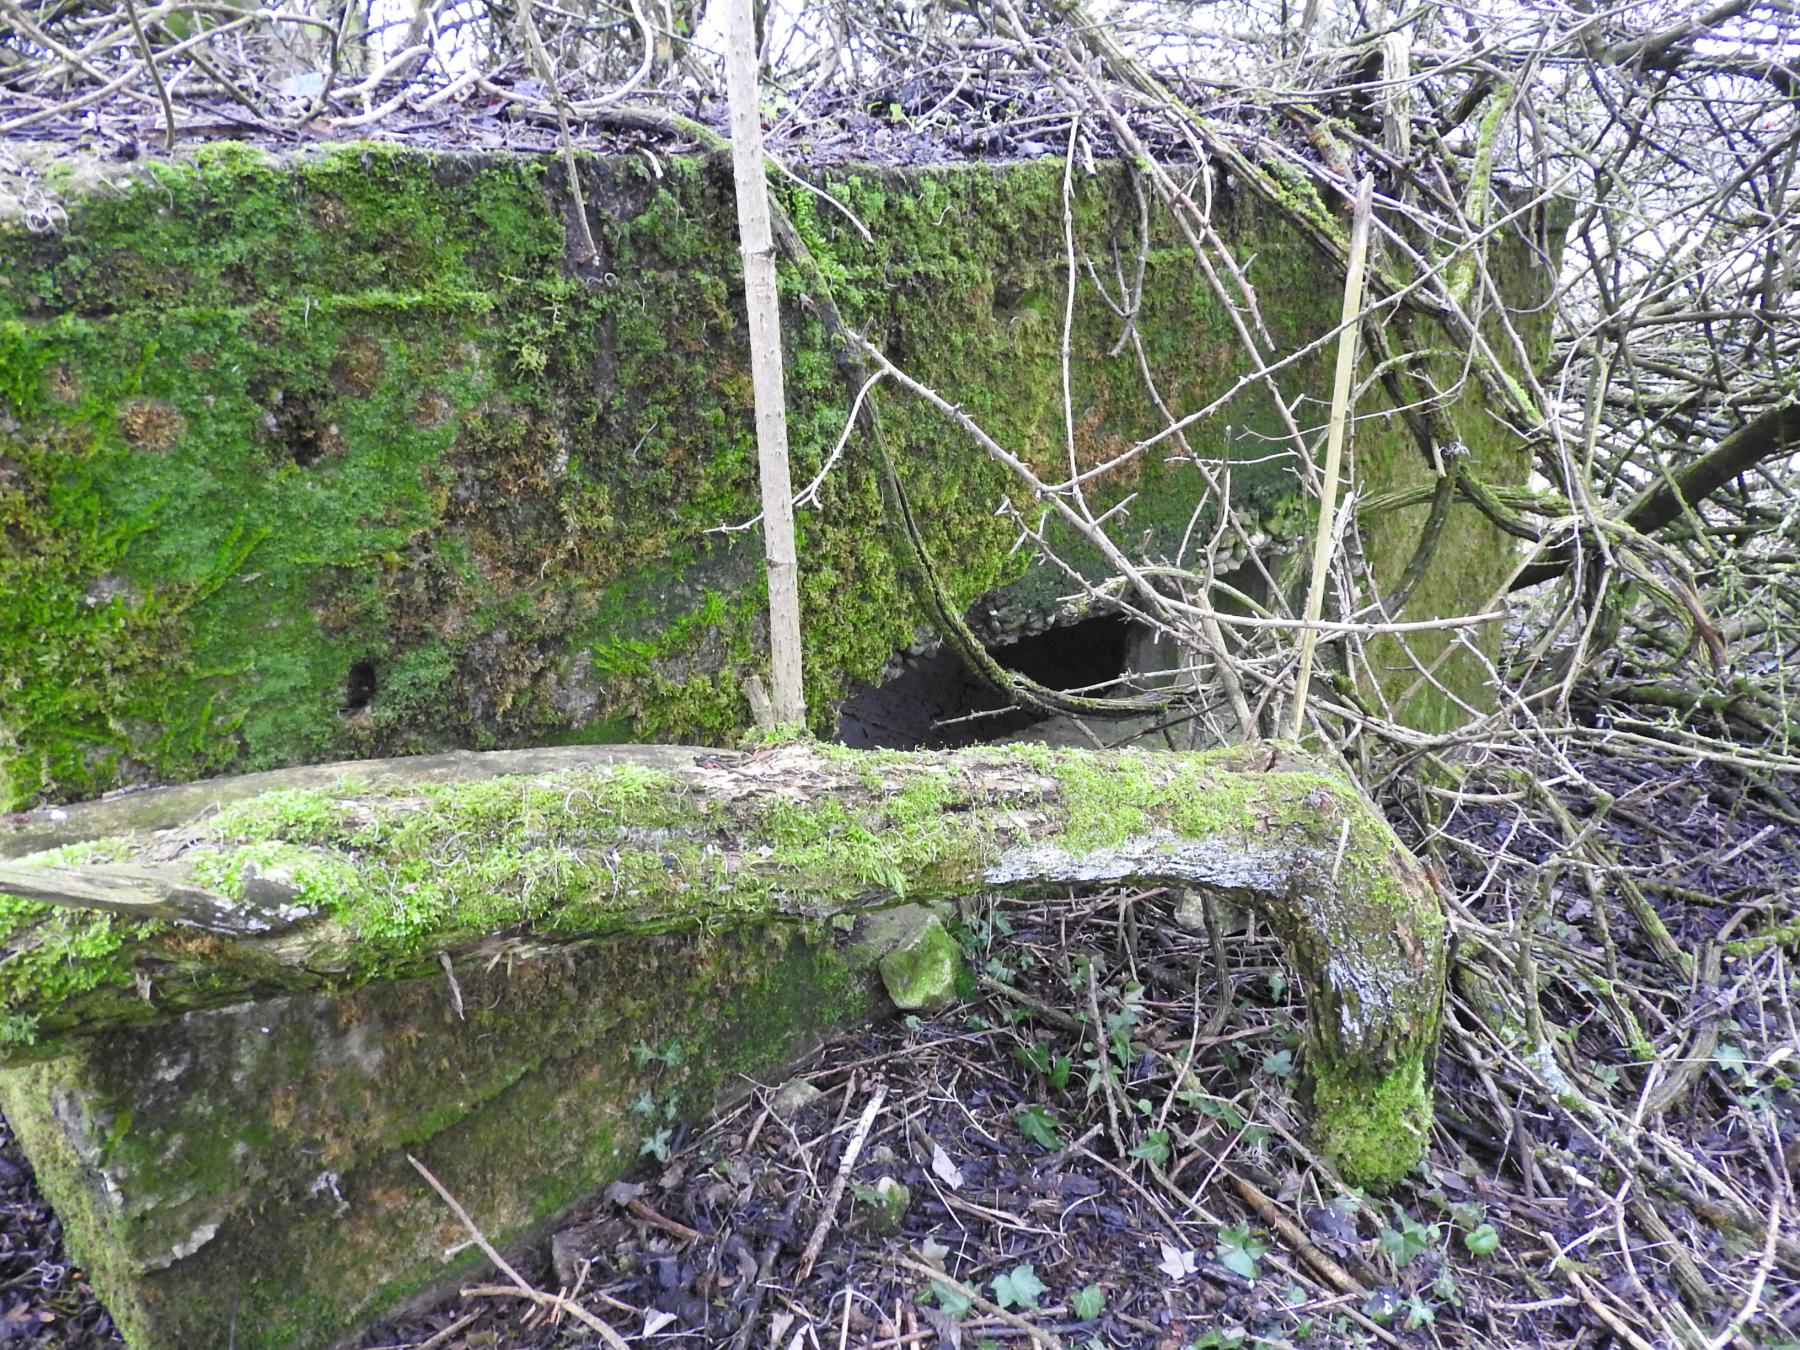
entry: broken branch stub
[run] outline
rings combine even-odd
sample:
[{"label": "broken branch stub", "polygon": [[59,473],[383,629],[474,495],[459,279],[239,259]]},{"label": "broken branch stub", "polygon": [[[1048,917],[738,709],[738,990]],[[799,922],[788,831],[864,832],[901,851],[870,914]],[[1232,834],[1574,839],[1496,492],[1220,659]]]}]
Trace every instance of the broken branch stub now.
[{"label": "broken branch stub", "polygon": [[[1431,1113],[1429,1070],[1438,1032],[1445,959],[1444,915],[1428,879],[1373,806],[1348,780],[1261,746],[1197,756],[991,748],[951,755],[857,752],[797,745],[748,756],[670,749],[654,759],[597,749],[548,771],[527,752],[467,757],[467,775],[406,774],[406,760],[348,767],[328,786],[317,769],[266,776],[261,794],[239,799],[222,780],[216,814],[171,828],[156,793],[143,793],[135,815],[163,827],[38,853],[6,869],[13,898],[0,898],[0,1058],[16,1062],[55,1053],[59,1039],[258,997],[432,974],[446,953],[454,959],[625,935],[812,920],[913,900],[1079,884],[1178,885],[1207,889],[1259,910],[1282,938],[1308,996],[1307,1058],[1318,1146],[1355,1183],[1396,1181],[1421,1157]],[[143,887],[148,920],[111,899]],[[80,838],[84,807],[58,821],[62,838]],[[259,928],[270,895],[281,897],[280,924]],[[120,813],[111,802],[93,818],[116,830]],[[192,787],[178,790],[185,808],[208,798]]]}]

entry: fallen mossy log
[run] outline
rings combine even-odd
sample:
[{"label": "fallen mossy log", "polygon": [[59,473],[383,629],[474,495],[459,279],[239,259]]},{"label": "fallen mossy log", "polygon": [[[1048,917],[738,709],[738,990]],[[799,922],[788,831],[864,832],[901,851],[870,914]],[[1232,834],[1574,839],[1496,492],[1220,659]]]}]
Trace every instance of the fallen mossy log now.
[{"label": "fallen mossy log", "polygon": [[[340,991],[594,939],[834,917],[904,901],[1080,884],[1180,885],[1212,891],[1260,911],[1284,941],[1308,995],[1307,1065],[1319,1148],[1356,1182],[1390,1183],[1417,1162],[1431,1115],[1429,1066],[1438,1033],[1446,930],[1436,892],[1372,805],[1348,781],[1264,745],[1200,756],[994,748],[952,755],[865,753],[796,744],[745,756],[683,749],[550,751],[459,756],[460,774],[433,759],[409,775],[406,760],[263,775],[246,798],[228,780],[66,809],[53,824],[64,838],[136,824],[152,827],[64,844],[0,868],[0,1060],[18,1063],[55,1054],[72,1037],[296,991]],[[228,803],[178,825],[168,816]]]}]

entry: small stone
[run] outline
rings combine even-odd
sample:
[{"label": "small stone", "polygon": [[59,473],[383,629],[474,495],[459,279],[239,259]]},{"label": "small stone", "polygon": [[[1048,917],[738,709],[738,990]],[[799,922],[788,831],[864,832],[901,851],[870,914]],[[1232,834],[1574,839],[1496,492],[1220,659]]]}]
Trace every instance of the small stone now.
[{"label": "small stone", "polygon": [[796,1078],[788,1082],[777,1094],[771,1104],[771,1108],[776,1116],[786,1121],[817,1101],[825,1094],[808,1080]]},{"label": "small stone", "polygon": [[956,944],[937,917],[928,918],[898,946],[881,959],[879,968],[887,993],[897,1008],[906,1011],[934,1011],[946,1006],[954,999],[956,974],[959,960]]},{"label": "small stone", "polygon": [[862,1225],[874,1234],[883,1235],[898,1231],[910,1207],[912,1197],[910,1188],[890,1176],[883,1176],[870,1188],[857,1188],[855,1195],[855,1210]]},{"label": "small stone", "polygon": [[1205,900],[1201,893],[1193,890],[1182,890],[1179,894],[1173,913],[1173,920],[1176,926],[1190,933],[1204,933],[1206,928]]},{"label": "small stone", "polygon": [[584,1227],[559,1230],[552,1238],[552,1265],[563,1288],[574,1288],[580,1280],[582,1268],[590,1258],[591,1248],[587,1245],[592,1234]]},{"label": "small stone", "polygon": [[[1187,932],[1202,934],[1207,933],[1206,898],[1204,892],[1193,890],[1183,890],[1177,899],[1173,917],[1175,924]],[[1238,936],[1247,931],[1250,925],[1250,913],[1234,903],[1219,896],[1214,902],[1221,936]]]}]

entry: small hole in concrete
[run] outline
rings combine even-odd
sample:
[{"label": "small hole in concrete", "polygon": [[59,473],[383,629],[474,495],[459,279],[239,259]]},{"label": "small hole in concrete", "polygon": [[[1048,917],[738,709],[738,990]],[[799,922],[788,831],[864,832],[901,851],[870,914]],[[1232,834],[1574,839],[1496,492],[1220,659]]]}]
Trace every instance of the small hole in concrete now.
[{"label": "small hole in concrete", "polygon": [[326,452],[324,438],[316,425],[302,425],[291,432],[287,441],[293,461],[299,467],[310,467],[324,457]]},{"label": "small hole in concrete", "polygon": [[[1032,713],[1009,707],[1006,697],[969,672],[956,654],[947,651],[912,661],[900,674],[882,684],[855,692],[841,707],[838,740],[855,748],[941,749],[984,743],[1025,730],[1043,719]],[[991,649],[999,664],[1057,690],[1083,689],[1117,678],[1123,672],[1133,630],[1131,621],[1108,615],[1057,628]]]},{"label": "small hole in concrete", "polygon": [[342,710],[347,713],[358,712],[368,708],[374,697],[377,687],[377,674],[375,662],[366,659],[355,662],[350,668],[347,676],[345,700]]},{"label": "small hole in concrete", "polygon": [[320,394],[278,389],[258,391],[267,408],[263,416],[263,428],[268,433],[271,451],[279,458],[284,457],[300,468],[310,468],[343,449],[343,439],[337,427],[324,418]]}]

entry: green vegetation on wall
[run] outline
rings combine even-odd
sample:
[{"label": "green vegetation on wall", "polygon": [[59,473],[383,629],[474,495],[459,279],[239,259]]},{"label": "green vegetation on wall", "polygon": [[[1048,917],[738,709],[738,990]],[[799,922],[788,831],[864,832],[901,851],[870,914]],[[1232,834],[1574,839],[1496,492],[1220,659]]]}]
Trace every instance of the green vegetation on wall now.
[{"label": "green vegetation on wall", "polygon": [[[729,742],[749,720],[740,685],[764,645],[758,534],[708,531],[755,515],[755,460],[728,171],[709,160],[587,160],[582,171],[601,262],[574,264],[562,165],[538,156],[436,156],[370,145],[334,148],[281,163],[229,144],[134,170],[134,182],[71,191],[69,228],[51,237],[0,227],[0,703],[0,806],[89,796],[122,784],[435,748],[635,739]],[[997,167],[836,173],[829,189],[871,232],[867,243],[840,213],[790,185],[785,201],[828,274],[844,314],[1049,476],[1067,474],[1059,353],[1065,282],[1060,161]],[[800,522],[810,708],[826,732],[842,695],[915,637],[920,617],[884,544],[874,469],[853,444]],[[890,395],[888,430],[948,588],[966,602],[1028,571],[1000,502],[1031,508],[1014,483],[929,410]],[[1173,229],[1154,226],[1137,324],[1168,402],[1190,407],[1230,387],[1242,368],[1228,327]],[[1076,461],[1092,467],[1160,426],[1112,310],[1084,285],[1073,330]],[[1248,255],[1277,341],[1302,346],[1330,327],[1335,303],[1305,242],[1249,203],[1219,210]],[[794,302],[785,315],[795,482],[811,479],[840,435],[849,398],[816,319]],[[1095,487],[1096,506],[1137,492],[1123,534],[1171,553],[1203,491],[1199,474],[1158,457]],[[1137,250],[1138,213],[1124,169],[1079,180],[1077,241],[1097,259]],[[1193,437],[1197,451],[1223,455],[1276,429],[1255,393]],[[1234,505],[1294,499],[1286,470],[1268,464],[1236,475]],[[1068,589],[1059,572],[1038,568],[1044,596]]]},{"label": "green vegetation on wall", "polygon": [[452,1014],[443,977],[368,984],[336,998],[281,998],[94,1039],[55,1061],[0,1070],[0,1102],[64,1223],[68,1241],[134,1350],[190,1350],[231,1345],[268,1350],[337,1344],[347,1330],[482,1269],[478,1251],[457,1249],[461,1232],[406,1160],[416,1155],[479,1214],[486,1236],[510,1249],[541,1237],[571,1206],[627,1172],[644,1154],[667,1153],[670,1134],[873,1012],[880,993],[872,971],[792,924],[677,934],[466,962],[456,977],[467,1002]]}]

